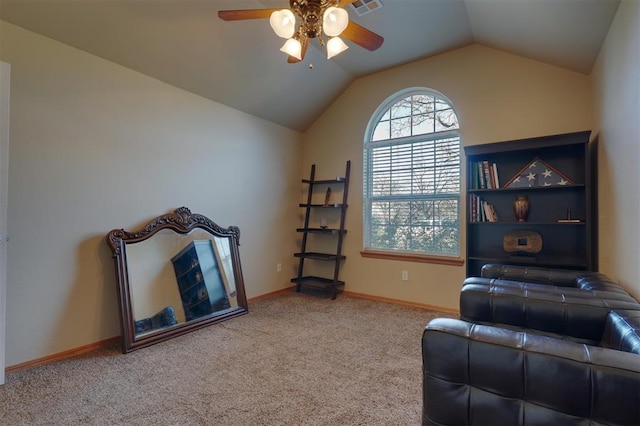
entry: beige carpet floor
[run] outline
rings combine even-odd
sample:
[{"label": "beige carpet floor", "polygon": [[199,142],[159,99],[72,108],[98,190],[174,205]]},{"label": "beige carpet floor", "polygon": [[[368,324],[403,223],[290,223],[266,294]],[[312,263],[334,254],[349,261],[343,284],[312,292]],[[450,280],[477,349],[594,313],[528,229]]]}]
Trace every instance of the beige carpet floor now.
[{"label": "beige carpet floor", "polygon": [[292,291],[250,303],[248,314],[168,341],[124,355],[118,345],[61,362],[8,374],[6,385],[0,387],[0,424],[7,425],[389,425],[419,425],[421,421],[421,337],[424,326],[434,317],[452,315],[406,306],[339,295],[335,301],[317,294],[296,293]]}]

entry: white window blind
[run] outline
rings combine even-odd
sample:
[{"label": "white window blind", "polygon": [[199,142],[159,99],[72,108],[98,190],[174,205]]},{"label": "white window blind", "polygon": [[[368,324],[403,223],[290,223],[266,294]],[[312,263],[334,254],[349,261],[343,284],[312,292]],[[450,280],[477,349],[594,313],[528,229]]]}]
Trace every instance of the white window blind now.
[{"label": "white window blind", "polygon": [[374,124],[370,139],[365,142],[364,194],[365,206],[365,248],[443,255],[459,255],[460,214],[459,210],[461,177],[460,150],[460,138],[457,117],[447,101],[431,92],[423,91],[409,95],[405,93],[387,102],[374,118],[378,117]]}]

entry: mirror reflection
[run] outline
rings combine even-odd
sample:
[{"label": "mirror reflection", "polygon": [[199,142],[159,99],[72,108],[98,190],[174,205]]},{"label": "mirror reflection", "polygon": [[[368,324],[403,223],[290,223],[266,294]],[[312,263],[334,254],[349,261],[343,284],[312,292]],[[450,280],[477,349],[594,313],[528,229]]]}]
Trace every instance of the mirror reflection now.
[{"label": "mirror reflection", "polygon": [[236,288],[229,239],[212,236],[203,230],[195,230],[186,235],[181,235],[169,230],[161,230],[154,237],[141,242],[126,245],[131,296],[136,335],[175,325],[238,306]]},{"label": "mirror reflection", "polygon": [[246,300],[237,249],[239,232],[237,227],[221,228],[202,215],[192,215],[188,208],[183,207],[171,214],[158,217],[148,224],[143,230],[133,233],[122,230],[112,230],[106,238],[113,251],[120,299],[124,352],[154,343],[207,324],[247,312]]}]

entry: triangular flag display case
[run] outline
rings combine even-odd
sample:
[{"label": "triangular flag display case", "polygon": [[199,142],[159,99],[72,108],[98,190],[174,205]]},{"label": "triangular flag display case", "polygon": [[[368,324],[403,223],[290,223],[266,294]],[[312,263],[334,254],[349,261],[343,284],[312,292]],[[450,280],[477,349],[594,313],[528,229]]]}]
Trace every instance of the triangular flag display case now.
[{"label": "triangular flag display case", "polygon": [[[346,233],[345,224],[350,168],[350,161],[347,160],[345,174],[331,179],[317,180],[315,174],[315,163],[311,167],[310,178],[301,180],[307,187],[307,201],[298,205],[305,210],[303,227],[296,229],[302,236],[300,252],[293,254],[299,259],[298,276],[290,280],[296,284],[296,291],[300,292],[302,285],[330,290],[331,300],[336,298],[338,288],[344,287],[344,281],[339,280],[339,272],[341,264],[345,257],[342,253],[343,240]],[[323,265],[308,265],[305,260],[320,261]],[[335,203],[334,198],[340,200]],[[310,269],[312,273],[305,273]]]},{"label": "triangular flag display case", "polygon": [[[467,276],[479,276],[483,264],[496,263],[560,268],[578,270],[597,270],[597,199],[596,142],[590,142],[590,131],[579,132],[464,147],[467,161],[466,184],[466,254]],[[523,231],[540,236],[540,247],[533,254],[523,239],[513,241],[513,235],[520,235]],[[518,250],[518,244],[522,244],[522,250]]]},{"label": "triangular flag display case", "polygon": [[536,156],[532,161],[529,162],[521,169],[505,184],[505,188],[519,188],[545,186],[557,186],[574,185],[573,181],[555,168]]}]

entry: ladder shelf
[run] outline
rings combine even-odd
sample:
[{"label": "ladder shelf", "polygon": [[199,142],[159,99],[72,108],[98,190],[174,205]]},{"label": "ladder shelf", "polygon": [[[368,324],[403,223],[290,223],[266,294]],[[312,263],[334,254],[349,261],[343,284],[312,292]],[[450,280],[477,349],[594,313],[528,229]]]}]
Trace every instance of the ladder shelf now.
[{"label": "ladder shelf", "polygon": [[[298,205],[305,209],[304,222],[303,226],[295,230],[302,233],[301,247],[300,252],[294,254],[299,260],[297,277],[292,278],[291,282],[296,284],[296,291],[300,292],[302,286],[306,286],[325,289],[330,291],[331,299],[335,299],[339,287],[344,287],[345,283],[339,279],[339,272],[341,263],[346,258],[342,253],[343,239],[346,233],[345,224],[350,168],[350,161],[346,161],[345,176],[333,179],[315,180],[315,164],[311,165],[310,179],[302,179],[303,184],[307,184],[307,202]],[[332,277],[326,277],[304,274],[305,266],[305,260],[314,260],[334,263]],[[324,250],[318,251],[309,248],[314,242],[310,235],[320,239],[335,238],[335,251],[328,252]],[[337,211],[339,215],[329,228],[328,223],[317,225],[317,219],[311,211],[315,210],[328,212],[332,210]],[[336,189],[341,189],[342,194],[341,202],[334,203],[330,202],[331,189],[332,185]],[[322,195],[322,190],[326,191],[325,202],[321,203],[317,202],[318,195]]]}]

